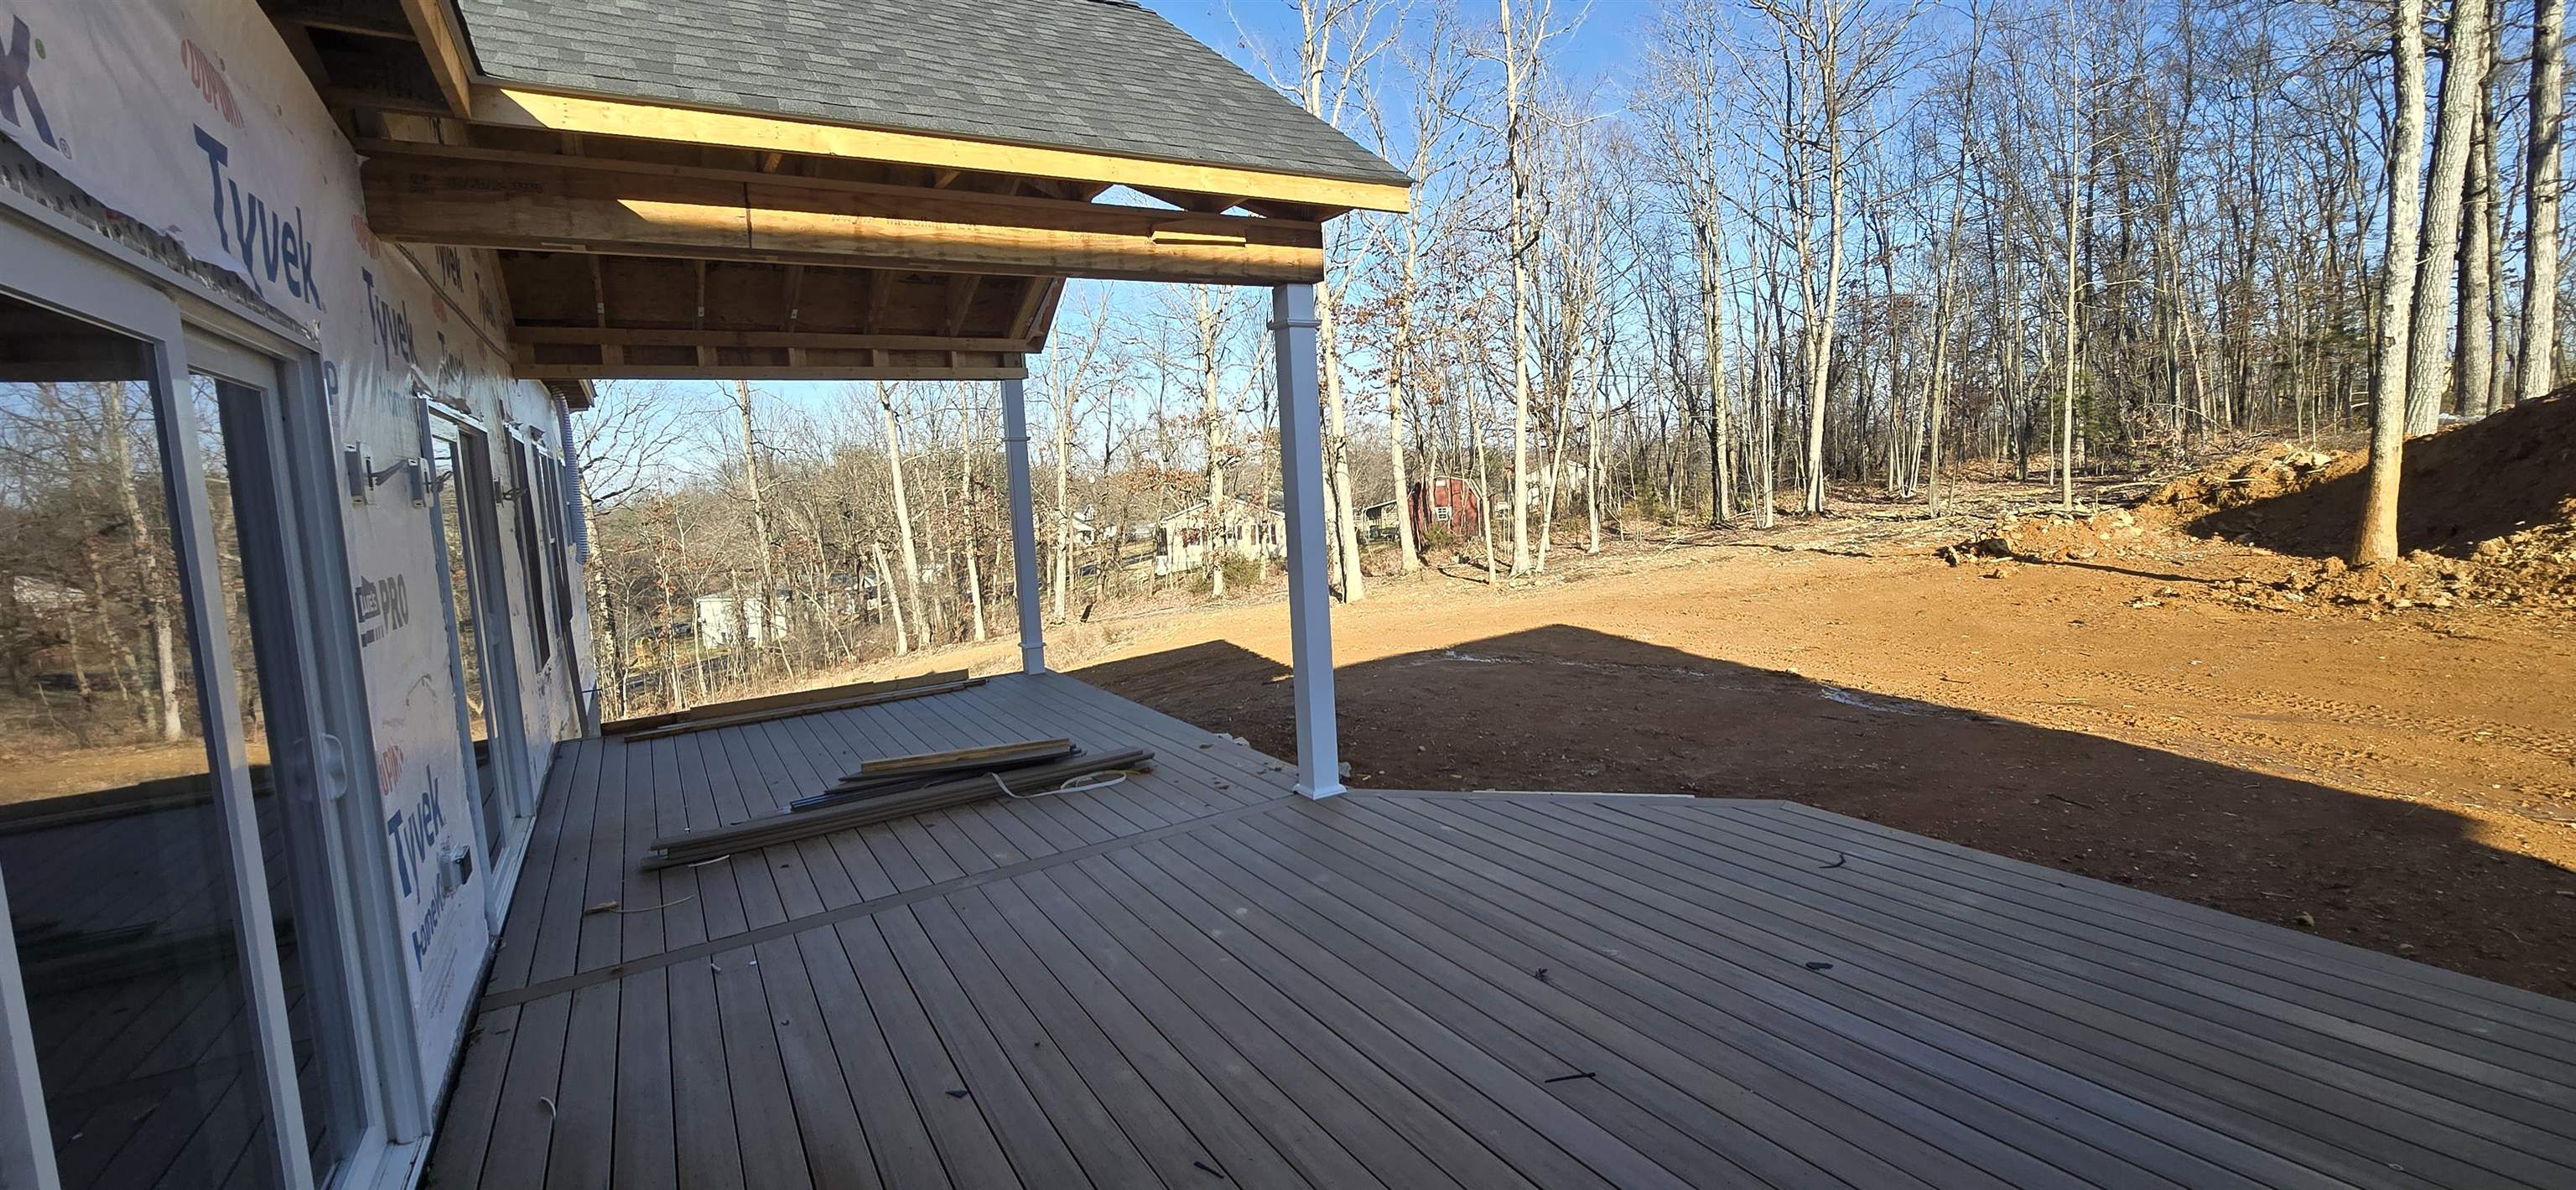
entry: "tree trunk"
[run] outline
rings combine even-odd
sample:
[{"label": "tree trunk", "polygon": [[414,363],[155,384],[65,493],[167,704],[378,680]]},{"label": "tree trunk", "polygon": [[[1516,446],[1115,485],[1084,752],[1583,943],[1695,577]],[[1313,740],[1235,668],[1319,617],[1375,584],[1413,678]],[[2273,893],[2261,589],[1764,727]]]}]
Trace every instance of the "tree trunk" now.
[{"label": "tree trunk", "polygon": [[1408,575],[1421,567],[1417,537],[1412,522],[1406,444],[1406,402],[1408,371],[1413,359],[1413,302],[1418,280],[1418,228],[1412,216],[1406,216],[1406,245],[1400,289],[1397,299],[1395,337],[1389,365],[1388,413],[1390,462],[1396,505],[1400,570]]},{"label": "tree trunk", "polygon": [[1346,409],[1340,364],[1341,348],[1337,332],[1338,295],[1328,282],[1317,287],[1318,361],[1325,403],[1327,480],[1332,500],[1344,603],[1357,602],[1365,598],[1365,584],[1349,466]]},{"label": "tree trunk", "polygon": [[2483,87],[2489,0],[2455,0],[2448,29],[2449,51],[2445,61],[2441,102],[2420,238],[2417,282],[2409,332],[2406,393],[2406,433],[2419,436],[2436,430],[2453,360],[2448,324],[2453,314],[2455,270],[2461,249],[2462,203]]},{"label": "tree trunk", "polygon": [[2395,559],[2399,548],[2397,526],[2402,459],[2409,400],[2406,384],[2410,334],[2408,311],[2414,305],[2419,212],[2426,82],[2423,42],[2424,0],[2396,0],[2391,26],[2396,119],[2388,154],[2388,175],[2392,180],[2376,358],[2374,362],[2372,435],[2366,495],[2351,561],[2365,565]]},{"label": "tree trunk", "polygon": [[1055,485],[1055,558],[1053,590],[1053,612],[1057,623],[1067,619],[1070,580],[1069,573],[1072,555],[1069,477],[1071,454],[1071,394],[1067,392],[1057,395],[1055,420],[1057,469]]},{"label": "tree trunk", "polygon": [[877,570],[881,605],[885,610],[895,635],[895,651],[898,656],[908,655],[910,648],[903,609],[886,557],[882,541],[871,543],[874,562]]},{"label": "tree trunk", "polygon": [[1529,224],[1529,183],[1522,124],[1524,106],[1521,50],[1514,38],[1512,0],[1501,0],[1506,89],[1504,145],[1509,194],[1508,229],[1512,292],[1512,349],[1514,364],[1513,466],[1511,496],[1512,534],[1512,575],[1529,574],[1532,562],[1528,520],[1528,435],[1530,388],[1529,331],[1530,284],[1528,254],[1536,238]]},{"label": "tree trunk", "polygon": [[910,601],[914,620],[925,645],[933,643],[933,633],[923,611],[924,603],[909,500],[902,467],[903,448],[892,402],[892,387],[883,381],[877,381],[875,390],[881,414],[899,545],[898,555],[903,565],[904,588]]},{"label": "tree trunk", "polygon": [[736,401],[743,443],[742,463],[753,523],[761,587],[759,598],[762,615],[762,644],[778,645],[784,658],[783,631],[777,617],[776,594],[778,587],[766,503],[764,480],[755,426],[751,388],[747,381],[736,380]]},{"label": "tree trunk", "polygon": [[[2495,357],[2492,284],[2496,253],[2494,215],[2496,177],[2494,88],[2484,81],[2476,91],[2478,101],[2469,168],[2462,198],[2462,248],[2458,268],[2458,367],[2452,405],[2461,415],[2476,416],[2489,412]],[[2495,42],[2492,34],[2475,51],[2484,59],[2481,78],[2492,78]]]},{"label": "tree trunk", "polygon": [[2526,261],[2516,399],[2525,402],[2548,394],[2554,386],[2554,354],[2558,341],[2556,313],[2561,163],[2560,150],[2565,78],[2565,0],[2536,0],[2529,102],[2530,130],[2526,156]]}]

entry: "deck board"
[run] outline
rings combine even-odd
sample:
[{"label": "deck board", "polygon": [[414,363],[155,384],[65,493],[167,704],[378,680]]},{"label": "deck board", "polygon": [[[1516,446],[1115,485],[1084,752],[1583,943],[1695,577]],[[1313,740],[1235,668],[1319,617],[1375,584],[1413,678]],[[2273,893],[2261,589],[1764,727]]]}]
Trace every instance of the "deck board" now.
[{"label": "deck board", "polygon": [[[967,691],[669,737],[566,744],[431,1164],[432,1186],[811,1187],[1659,1187],[2561,1187],[2576,1184],[2576,1012],[2559,1001],[1786,803],[1573,795],[1357,793],[1315,804],[1293,796],[1288,765],[1062,675],[1001,678]],[[650,875],[633,862],[651,836],[772,812],[873,756],[1059,735],[1098,750],[1132,742],[1158,751],[1156,769],[1111,789],[978,804]]]}]

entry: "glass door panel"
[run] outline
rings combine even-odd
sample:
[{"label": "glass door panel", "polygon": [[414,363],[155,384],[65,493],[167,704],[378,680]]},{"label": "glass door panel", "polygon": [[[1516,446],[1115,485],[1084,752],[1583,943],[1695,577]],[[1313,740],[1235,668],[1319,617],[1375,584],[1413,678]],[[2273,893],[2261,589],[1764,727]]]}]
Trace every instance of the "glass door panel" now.
[{"label": "glass door panel", "polygon": [[317,1186],[355,1153],[365,1121],[341,940],[345,929],[334,886],[326,800],[340,792],[322,788],[324,734],[308,673],[311,664],[293,571],[298,529],[281,480],[274,364],[260,359],[241,369],[246,377],[266,371],[265,383],[248,383],[198,372],[191,377],[191,399],[214,542],[224,622],[230,635],[242,733],[251,765],[250,780],[306,1138]]},{"label": "glass door panel", "polygon": [[[487,869],[497,876],[531,822],[534,800],[526,791],[525,759],[520,750],[517,656],[513,650],[505,571],[487,437],[478,430],[435,417],[431,448],[433,498],[448,569],[454,643],[483,822]],[[505,882],[497,879],[490,885],[495,899],[504,895]]]},{"label": "glass door panel", "polygon": [[65,1187],[279,1186],[270,1101],[234,883],[235,857],[220,778],[211,771],[203,708],[221,702],[201,686],[174,531],[172,456],[192,427],[166,425],[156,346],[0,295],[0,498],[0,688],[0,856],[55,1155]]}]

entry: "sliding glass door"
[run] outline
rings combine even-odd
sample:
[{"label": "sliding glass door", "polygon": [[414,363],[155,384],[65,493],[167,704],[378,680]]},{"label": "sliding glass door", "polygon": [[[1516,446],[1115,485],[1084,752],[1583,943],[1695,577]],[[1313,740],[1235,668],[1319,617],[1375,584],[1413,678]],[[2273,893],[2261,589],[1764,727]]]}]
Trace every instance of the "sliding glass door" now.
[{"label": "sliding glass door", "polygon": [[183,330],[178,306],[104,265],[0,224],[0,402],[0,758],[0,879],[11,939],[0,951],[0,1184],[77,1187],[310,1187],[334,1185],[386,1140],[353,927],[352,833],[343,817],[351,772],[345,735],[317,695],[322,651],[304,561],[337,545],[337,511],[295,498],[280,360]]},{"label": "sliding glass door", "polygon": [[536,810],[530,761],[526,753],[519,697],[519,660],[513,641],[504,566],[490,439],[484,432],[438,405],[425,410],[434,523],[449,579],[444,592],[449,614],[451,652],[458,687],[463,693],[460,727],[471,755],[484,853],[493,874],[487,913],[496,924],[506,906],[510,870],[518,862]]}]

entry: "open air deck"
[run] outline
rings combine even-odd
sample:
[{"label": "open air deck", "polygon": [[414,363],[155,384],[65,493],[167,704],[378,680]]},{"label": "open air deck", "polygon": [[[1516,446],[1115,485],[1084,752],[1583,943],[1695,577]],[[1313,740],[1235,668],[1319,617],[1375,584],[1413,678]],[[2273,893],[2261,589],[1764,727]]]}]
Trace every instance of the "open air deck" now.
[{"label": "open air deck", "polygon": [[[1354,793],[1318,802],[1294,795],[1290,766],[1068,677],[1046,673],[913,700],[642,741],[564,743],[428,1174],[434,1187],[1160,1187],[2163,1186],[2567,1187],[2576,1184],[2576,1005],[1782,802],[1535,794]],[[874,756],[1062,734],[1097,750],[1134,742],[1159,752],[1157,769],[1110,790],[971,806],[654,874],[635,862],[653,836],[772,811]]]}]

